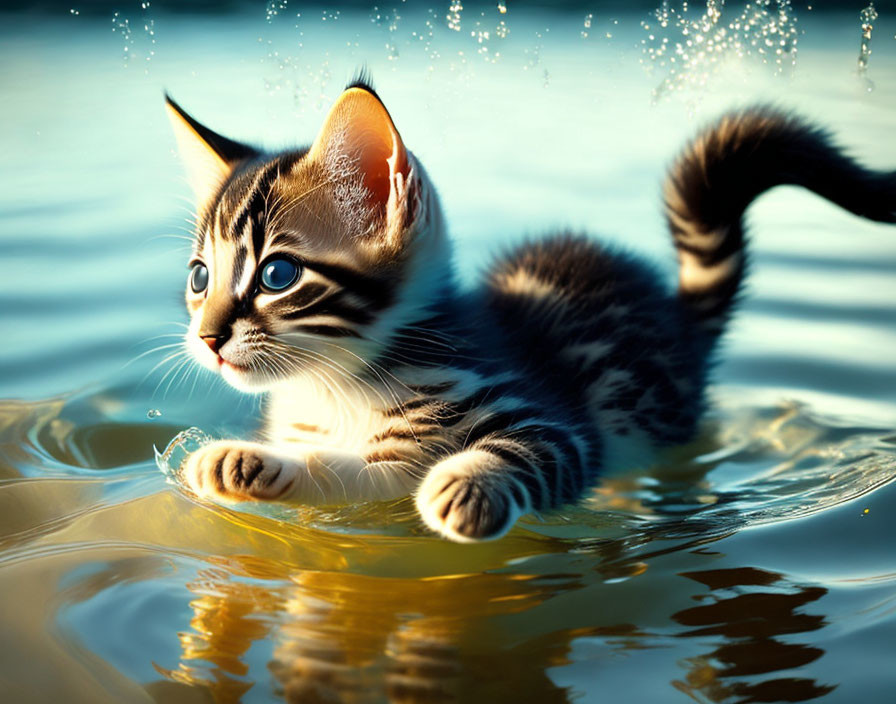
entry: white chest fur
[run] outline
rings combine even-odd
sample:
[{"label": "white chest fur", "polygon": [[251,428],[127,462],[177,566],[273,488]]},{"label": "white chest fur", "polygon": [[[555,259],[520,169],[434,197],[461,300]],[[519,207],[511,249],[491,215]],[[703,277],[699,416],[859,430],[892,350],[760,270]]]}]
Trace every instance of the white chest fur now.
[{"label": "white chest fur", "polygon": [[288,446],[295,451],[297,445],[332,448],[353,452],[362,452],[370,438],[383,431],[387,422],[381,411],[400,402],[394,389],[371,384],[337,384],[309,378],[302,378],[283,383],[271,391],[266,408],[266,433],[269,444],[276,446]]}]

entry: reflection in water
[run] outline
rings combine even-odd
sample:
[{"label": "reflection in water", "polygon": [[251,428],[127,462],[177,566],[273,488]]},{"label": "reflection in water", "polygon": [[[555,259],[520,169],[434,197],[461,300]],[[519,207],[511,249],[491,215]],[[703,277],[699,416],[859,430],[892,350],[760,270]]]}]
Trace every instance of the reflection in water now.
[{"label": "reflection in water", "polygon": [[720,638],[723,643],[705,655],[686,659],[688,673],[684,681],[672,682],[675,687],[699,700],[705,698],[713,702],[799,702],[818,698],[832,691],[836,686],[820,684],[806,677],[757,677],[800,668],[820,658],[825,653],[822,649],[794,641],[790,636],[820,630],[826,623],[824,615],[804,613],[801,608],[823,596],[829,591],[823,587],[793,585],[785,581],[781,574],[745,567],[687,573],[683,575],[709,587],[712,593],[699,595],[704,604],[675,613],[672,619],[688,629],[675,635],[682,638]]},{"label": "reflection in water", "polygon": [[[418,580],[375,577],[335,572],[302,572],[290,579],[290,586],[275,589],[234,580],[222,571],[208,570],[189,587],[199,597],[191,601],[193,633],[181,634],[182,656],[178,669],[162,673],[176,680],[206,686],[216,702],[236,702],[253,684],[243,679],[248,670],[243,658],[253,643],[276,629],[276,646],[269,667],[280,695],[288,702],[377,702],[510,701],[522,691],[532,694],[533,701],[567,702],[565,692],[552,683],[544,671],[562,661],[575,631],[563,631],[520,642],[500,625],[503,619],[531,610],[550,598],[576,586],[575,581],[542,579],[531,575],[509,574],[459,575]],[[512,692],[504,689],[506,683],[513,683]]]},{"label": "reflection in water", "polygon": [[581,627],[563,628],[537,615],[547,601],[584,588],[596,605],[601,599],[600,586],[586,586],[584,576],[564,575],[553,579],[520,574],[460,575],[419,580],[375,577],[335,572],[301,572],[275,589],[234,580],[221,570],[208,570],[189,587],[199,596],[191,602],[193,633],[180,636],[183,650],[178,670],[163,673],[179,681],[206,686],[216,702],[236,702],[251,687],[244,658],[252,643],[273,635],[276,645],[268,667],[275,681],[274,688],[286,702],[494,702],[511,701],[572,702],[574,691],[555,684],[547,671],[572,663],[572,644],[577,638],[601,642],[619,653],[674,647],[673,639],[696,638],[716,644],[707,654],[681,660],[688,674],[670,685],[699,701],[726,702],[805,701],[823,696],[837,686],[789,674],[820,658],[825,651],[795,638],[826,626],[825,616],[804,609],[827,593],[826,588],[789,583],[781,574],[747,567],[682,573],[711,591],[689,596],[701,604],[680,610],[671,617],[681,628],[671,634],[625,622],[593,623],[613,617],[596,609],[576,615]]},{"label": "reflection in water", "polygon": [[[249,669],[243,660],[246,652],[254,642],[266,638],[272,628],[263,615],[274,613],[280,608],[278,593],[269,587],[231,582],[226,572],[210,569],[202,571],[198,579],[186,586],[198,596],[189,604],[195,613],[190,622],[193,632],[179,633],[183,657],[177,670],[168,670],[158,667],[159,672],[175,681],[205,687],[216,703],[238,702],[254,683],[245,679]],[[212,663],[212,668],[192,663]]]}]

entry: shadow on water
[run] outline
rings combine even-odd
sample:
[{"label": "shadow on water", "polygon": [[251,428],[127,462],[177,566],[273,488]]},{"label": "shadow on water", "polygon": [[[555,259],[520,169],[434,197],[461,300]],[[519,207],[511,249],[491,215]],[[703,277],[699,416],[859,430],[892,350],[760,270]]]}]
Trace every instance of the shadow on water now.
[{"label": "shadow on water", "polygon": [[[828,588],[755,566],[742,554],[736,567],[714,567],[729,536],[837,507],[890,481],[896,466],[895,438],[884,429],[827,420],[798,405],[720,411],[699,441],[668,455],[661,465],[641,474],[607,478],[579,507],[527,521],[499,543],[458,547],[423,534],[409,501],[266,515],[196,502],[158,473],[151,455],[181,428],[125,419],[108,395],[35,403],[5,403],[0,410],[0,484],[2,588],[20,596],[14,613],[8,605],[0,613],[23,658],[31,651],[45,653],[51,637],[54,670],[65,674],[40,686],[46,694],[82,681],[84,669],[97,678],[85,701],[131,700],[134,686],[158,702],[235,702],[261,691],[290,702],[363,702],[520,701],[571,702],[583,691],[600,691],[609,663],[624,658],[662,657],[657,681],[701,702],[805,701],[820,697],[837,686],[805,672],[825,651],[811,636],[829,623],[821,602]],[[57,635],[42,635],[48,604]]]}]

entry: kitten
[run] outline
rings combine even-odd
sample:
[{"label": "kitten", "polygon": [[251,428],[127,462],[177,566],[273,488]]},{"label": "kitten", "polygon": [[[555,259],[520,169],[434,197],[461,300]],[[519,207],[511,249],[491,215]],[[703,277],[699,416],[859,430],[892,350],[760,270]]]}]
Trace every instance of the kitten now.
[{"label": "kitten", "polygon": [[896,174],[868,171],[838,150],[823,131],[771,108],[754,108],[725,116],[687,147],[672,167],[665,186],[666,214],[680,261],[678,291],[672,294],[649,264],[582,236],[566,233],[522,245],[496,261],[478,287],[464,291],[455,284],[445,226],[436,193],[421,164],[405,146],[387,110],[371,87],[359,80],[340,96],[311,147],[271,154],[230,140],[200,125],[168,97],[168,108],[198,201],[198,222],[185,299],[192,320],[185,340],[196,359],[240,391],[268,393],[264,427],[259,441],[222,440],[197,450],[184,462],[183,479],[196,494],[220,499],[322,504],[390,499],[413,494],[422,519],[433,530],[457,542],[496,538],[508,532],[519,516],[577,500],[601,472],[620,463],[628,452],[684,442],[693,436],[705,404],[704,395],[714,349],[730,315],[746,267],[741,214],[758,194],[778,184],[800,184],[862,217],[896,222]]}]

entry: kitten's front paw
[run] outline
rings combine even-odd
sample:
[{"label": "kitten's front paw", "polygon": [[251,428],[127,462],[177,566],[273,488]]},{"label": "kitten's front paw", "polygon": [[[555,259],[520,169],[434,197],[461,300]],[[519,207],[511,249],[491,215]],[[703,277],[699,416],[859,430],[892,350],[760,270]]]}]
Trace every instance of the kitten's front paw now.
[{"label": "kitten's front paw", "polygon": [[525,490],[499,466],[495,466],[491,456],[482,457],[485,453],[467,452],[447,459],[432,469],[420,485],[416,497],[416,506],[426,525],[449,539],[459,542],[470,542],[499,538],[509,531],[519,517],[528,511]]},{"label": "kitten's front paw", "polygon": [[183,478],[191,490],[199,496],[228,501],[263,500],[275,500],[280,497],[293,481],[294,469],[281,459],[266,451],[264,447],[253,443],[226,441],[219,441],[201,448],[187,458],[183,471]]}]

